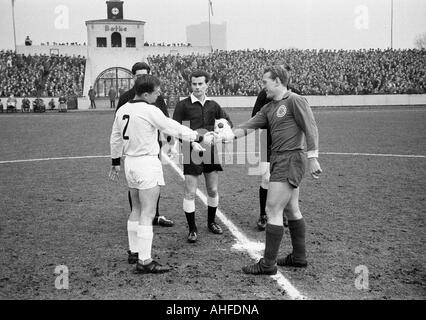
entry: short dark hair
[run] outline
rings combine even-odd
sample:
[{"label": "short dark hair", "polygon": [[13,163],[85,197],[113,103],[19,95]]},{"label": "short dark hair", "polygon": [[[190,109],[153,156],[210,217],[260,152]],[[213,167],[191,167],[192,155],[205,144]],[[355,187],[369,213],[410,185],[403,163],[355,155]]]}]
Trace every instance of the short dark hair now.
[{"label": "short dark hair", "polygon": [[286,87],[289,85],[291,76],[291,67],[287,64],[282,64],[278,65],[274,65],[266,68],[265,67],[264,74],[270,72],[271,76],[271,79],[276,80],[274,79],[279,78],[282,84]]},{"label": "short dark hair", "polygon": [[155,89],[155,88],[160,86],[161,82],[158,78],[152,75],[144,75],[142,76],[137,78],[134,86],[136,95],[140,96],[144,93],[152,93]]},{"label": "short dark hair", "polygon": [[190,83],[192,79],[192,78],[205,77],[205,81],[207,84],[210,80],[210,74],[208,72],[201,70],[196,70],[192,72],[191,73],[189,79]]},{"label": "short dark hair", "polygon": [[132,68],[132,74],[135,75],[136,75],[136,71],[141,70],[147,70],[148,75],[149,74],[151,69],[149,65],[147,63],[143,62],[138,62],[134,64]]}]

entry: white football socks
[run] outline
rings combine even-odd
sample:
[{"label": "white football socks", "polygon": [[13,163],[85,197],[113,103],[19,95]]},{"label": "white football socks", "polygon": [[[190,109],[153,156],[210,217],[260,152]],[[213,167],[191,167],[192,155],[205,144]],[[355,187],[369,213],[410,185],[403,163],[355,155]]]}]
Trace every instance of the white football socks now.
[{"label": "white football socks", "polygon": [[216,197],[212,197],[208,196],[207,198],[207,202],[208,206],[213,207],[218,207],[219,199],[219,195],[216,195]]},{"label": "white football socks", "polygon": [[150,262],[151,261],[151,254],[153,235],[153,225],[149,226],[139,225],[137,229],[138,245],[138,254],[139,261],[141,261],[145,264]]},{"label": "white football socks", "polygon": [[128,220],[127,223],[128,238],[129,244],[129,250],[133,253],[139,252],[138,251],[138,246],[137,229],[139,225],[138,221],[132,221]]},{"label": "white football socks", "polygon": [[183,208],[184,212],[191,213],[191,212],[195,212],[195,200],[189,200],[184,198],[183,201]]}]

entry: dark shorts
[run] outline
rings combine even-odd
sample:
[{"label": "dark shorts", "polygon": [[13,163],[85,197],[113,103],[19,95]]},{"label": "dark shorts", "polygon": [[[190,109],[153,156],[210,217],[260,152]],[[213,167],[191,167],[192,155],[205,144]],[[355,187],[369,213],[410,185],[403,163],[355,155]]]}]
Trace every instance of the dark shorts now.
[{"label": "dark shorts", "polygon": [[294,151],[289,151],[282,153],[272,153],[270,161],[270,182],[287,182],[295,188],[299,186],[302,179],[305,173],[306,162],[307,162],[305,154],[302,150],[296,150]]},{"label": "dark shorts", "polygon": [[[197,160],[193,161],[195,159],[191,158],[188,162],[188,157],[184,158],[183,171],[184,175],[200,175],[203,173],[210,173],[216,171],[224,171],[218,159],[217,153],[215,158],[214,154],[215,150],[212,149],[210,154],[211,156],[209,160],[204,162],[200,161],[205,155],[202,152]],[[191,150],[192,153],[192,147]]]}]

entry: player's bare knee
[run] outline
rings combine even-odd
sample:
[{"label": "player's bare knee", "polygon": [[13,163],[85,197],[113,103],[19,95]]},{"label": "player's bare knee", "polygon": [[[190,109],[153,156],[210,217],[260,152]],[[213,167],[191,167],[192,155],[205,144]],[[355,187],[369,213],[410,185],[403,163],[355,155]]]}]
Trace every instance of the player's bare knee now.
[{"label": "player's bare knee", "polygon": [[185,192],[184,194],[184,198],[188,200],[195,200],[195,192]]},{"label": "player's bare knee", "polygon": [[284,211],[286,214],[290,214],[290,215],[299,211],[300,211],[298,203],[294,203],[294,201],[290,201],[285,208]]},{"label": "player's bare knee", "polygon": [[288,220],[298,220],[302,218],[303,217],[300,211],[301,210],[296,210],[298,211],[289,211],[285,212],[286,216],[287,216]]},{"label": "player's bare knee", "polygon": [[194,200],[195,198],[196,192],[196,188],[188,187],[190,186],[185,186],[184,195],[184,197],[188,200]]},{"label": "player's bare knee", "polygon": [[275,215],[279,214],[279,209],[277,205],[272,203],[267,202],[266,204],[265,211],[268,216],[277,216]]},{"label": "player's bare knee", "polygon": [[208,196],[212,198],[216,198],[218,195],[218,189],[216,188],[208,188],[207,191]]}]

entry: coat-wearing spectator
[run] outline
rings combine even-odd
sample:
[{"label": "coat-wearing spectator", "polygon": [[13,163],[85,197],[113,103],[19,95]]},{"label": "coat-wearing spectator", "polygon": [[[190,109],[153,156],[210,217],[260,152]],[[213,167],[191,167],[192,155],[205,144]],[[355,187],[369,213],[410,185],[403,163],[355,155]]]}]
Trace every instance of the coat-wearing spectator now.
[{"label": "coat-wearing spectator", "polygon": [[115,108],[115,104],[116,96],[117,95],[116,90],[112,87],[111,87],[108,93],[108,94],[110,101],[110,108]]},{"label": "coat-wearing spectator", "polygon": [[24,112],[30,112],[30,108],[31,104],[30,100],[26,97],[24,96],[23,100],[22,101],[21,111]]},{"label": "coat-wearing spectator", "polygon": [[7,101],[7,111],[10,112],[8,111],[16,112],[17,104],[17,99],[13,96],[15,95],[11,94]]},{"label": "coat-wearing spectator", "polygon": [[89,90],[88,94],[90,101],[91,104],[90,109],[96,109],[96,105],[95,101],[96,93],[94,89],[93,90],[93,86],[90,86],[90,90]]},{"label": "coat-wearing spectator", "polygon": [[51,110],[52,110],[56,107],[54,99],[52,98],[49,102],[48,104],[50,109]]},{"label": "coat-wearing spectator", "polygon": [[60,94],[62,95],[60,96],[58,101],[59,103],[59,112],[66,112],[67,110],[67,99],[65,95],[64,94]]}]

